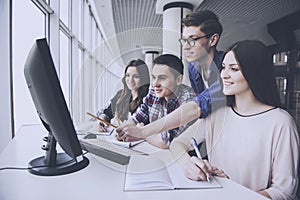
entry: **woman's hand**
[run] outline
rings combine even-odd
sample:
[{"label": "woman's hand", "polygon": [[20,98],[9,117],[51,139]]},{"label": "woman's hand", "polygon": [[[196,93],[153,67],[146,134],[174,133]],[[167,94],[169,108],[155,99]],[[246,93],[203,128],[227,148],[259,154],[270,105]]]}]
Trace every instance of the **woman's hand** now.
[{"label": "woman's hand", "polygon": [[229,178],[223,171],[217,168],[212,166],[207,160],[201,160],[198,158],[194,156],[192,156],[184,165],[184,172],[185,176],[192,180],[200,181],[201,179],[202,181],[209,180],[210,175],[214,175],[225,178]]},{"label": "woman's hand", "polygon": [[224,178],[229,178],[227,179],[231,178],[223,172],[225,171],[219,169],[215,167],[213,167],[212,174],[213,175]]},{"label": "woman's hand", "polygon": [[107,130],[108,126],[101,122],[99,122],[98,125],[98,131],[101,132],[107,132]]}]

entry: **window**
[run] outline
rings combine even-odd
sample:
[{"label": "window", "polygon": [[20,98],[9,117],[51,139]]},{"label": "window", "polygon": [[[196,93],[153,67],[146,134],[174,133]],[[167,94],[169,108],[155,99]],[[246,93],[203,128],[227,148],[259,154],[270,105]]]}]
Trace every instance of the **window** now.
[{"label": "window", "polygon": [[[13,73],[14,109],[15,129],[16,133],[22,125],[26,124],[30,124],[39,123],[39,121],[26,84],[23,71],[25,62],[30,49],[32,46],[35,39],[45,37],[45,14],[40,10],[30,1],[19,1],[15,0],[13,3],[13,21],[12,34],[13,32],[12,40],[13,50],[12,54],[13,66]],[[26,23],[26,26],[23,24]]]},{"label": "window", "polygon": [[68,6],[72,3],[68,0],[60,0],[60,20],[68,27],[70,26],[69,22],[70,6]]},{"label": "window", "polygon": [[[37,124],[41,123],[38,117],[25,81],[23,70],[25,61],[31,47],[36,39],[46,37],[48,41],[53,59],[61,84],[64,95],[75,124],[87,119],[86,111],[94,112],[108,103],[114,93],[115,85],[107,82],[112,82],[116,83],[120,78],[107,66],[113,60],[111,51],[107,44],[103,41],[102,35],[95,17],[95,7],[93,7],[93,1],[80,0],[76,1],[64,0],[31,0],[21,1],[13,0],[13,36],[12,40],[13,46],[13,62],[14,108],[15,130],[19,130],[22,125]],[[105,88],[98,89],[100,83],[104,83]],[[99,42],[102,47],[98,48]],[[26,23],[26,28],[23,24]]]},{"label": "window", "polygon": [[63,91],[66,102],[70,110],[70,101],[71,87],[72,89],[71,82],[71,75],[70,77],[71,72],[70,68],[70,64],[69,59],[70,61],[70,56],[69,50],[70,48],[68,35],[67,37],[61,30],[60,33],[60,63],[59,74],[61,86]]}]

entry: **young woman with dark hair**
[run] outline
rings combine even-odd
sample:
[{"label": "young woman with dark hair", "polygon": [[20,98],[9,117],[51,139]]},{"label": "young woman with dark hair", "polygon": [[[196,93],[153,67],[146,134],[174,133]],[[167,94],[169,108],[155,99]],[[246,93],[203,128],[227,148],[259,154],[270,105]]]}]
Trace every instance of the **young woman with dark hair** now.
[{"label": "young woman with dark hair", "polygon": [[[118,121],[123,121],[128,119],[128,116],[135,112],[136,110],[142,102],[143,98],[147,95],[149,87],[150,81],[149,71],[147,66],[144,61],[139,59],[135,60],[131,60],[126,66],[123,78],[122,77],[123,89],[119,90],[116,94],[111,100],[110,105],[106,108],[100,113],[99,112],[99,117],[109,122],[114,118]],[[106,131],[107,127],[100,123],[99,126],[99,131]]]},{"label": "young woman with dark hair", "polygon": [[[193,180],[205,180],[213,174],[222,177],[226,177],[267,197],[273,199],[294,199],[297,191],[298,180],[297,167],[298,169],[299,138],[294,120],[286,111],[280,108],[280,101],[273,72],[272,57],[267,48],[262,42],[252,40],[238,42],[229,48],[226,52],[222,62],[221,77],[223,85],[223,92],[227,98],[227,105],[215,111],[205,119],[200,119],[179,136],[172,141],[170,148],[172,153],[183,168],[186,176]],[[198,143],[205,141],[207,148],[208,160],[202,160],[188,154],[188,150],[192,149],[191,142],[193,136]]]},{"label": "young woman with dark hair", "polygon": [[[243,66],[242,71],[243,75],[247,82],[255,98],[262,103],[275,107],[281,107],[281,103],[274,76],[272,57],[266,46],[262,43],[258,41],[245,41],[235,44],[230,47],[226,53],[228,53],[228,51],[232,51],[234,54],[236,59],[240,66]],[[227,95],[227,106],[235,106],[235,99],[234,95]]]}]

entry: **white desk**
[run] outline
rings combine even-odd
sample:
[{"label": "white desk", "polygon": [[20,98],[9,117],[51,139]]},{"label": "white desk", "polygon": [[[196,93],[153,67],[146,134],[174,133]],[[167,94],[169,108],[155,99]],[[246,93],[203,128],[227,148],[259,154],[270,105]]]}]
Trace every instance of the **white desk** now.
[{"label": "white desk", "polygon": [[[96,199],[134,199],[139,200],[154,199],[165,200],[204,199],[235,199],[252,200],[267,199],[262,196],[227,179],[217,178],[223,188],[219,189],[180,190],[158,191],[124,192],[123,189],[125,175],[124,171],[125,167],[92,155],[86,154],[90,161],[89,166],[82,170],[74,173],[60,176],[46,177],[33,175],[25,170],[6,170],[0,171],[0,200],[11,200],[28,199],[33,200],[37,199],[50,200],[68,199],[72,200],[83,199],[87,200]],[[8,145],[0,155],[0,167],[12,166],[19,167],[27,167],[29,161],[34,158],[44,154],[40,147],[43,145],[42,137],[47,135],[45,130],[42,126],[36,125],[34,126],[24,126],[15,137]]]}]

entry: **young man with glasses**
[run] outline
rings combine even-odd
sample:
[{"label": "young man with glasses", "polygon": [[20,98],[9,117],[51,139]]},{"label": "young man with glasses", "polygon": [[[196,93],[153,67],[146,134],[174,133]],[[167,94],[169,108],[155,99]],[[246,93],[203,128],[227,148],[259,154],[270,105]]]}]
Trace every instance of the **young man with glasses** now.
[{"label": "young man with glasses", "polygon": [[[219,69],[221,66],[222,57],[223,53],[216,50],[217,45],[222,31],[222,26],[219,21],[215,13],[207,10],[192,13],[182,20],[183,24],[183,31],[182,38],[179,40],[183,48],[185,55],[186,60],[190,63],[188,68],[191,85],[197,95],[203,92],[205,89],[210,87],[219,77]],[[203,111],[202,111],[201,115],[206,117],[208,113],[207,109],[201,107]]]},{"label": "young man with glasses", "polygon": [[183,33],[182,38],[178,40],[182,45],[185,55],[185,57],[189,63],[189,76],[191,84],[196,94],[195,100],[182,105],[176,110],[164,117],[143,127],[129,126],[121,126],[117,131],[120,137],[125,137],[132,136],[145,138],[151,135],[183,125],[199,117],[204,119],[213,110],[225,103],[225,98],[222,92],[219,80],[219,70],[221,66],[222,57],[223,53],[216,50],[216,46],[222,32],[222,26],[220,23],[216,14],[207,10],[190,13],[187,17],[182,20],[183,24]]}]

